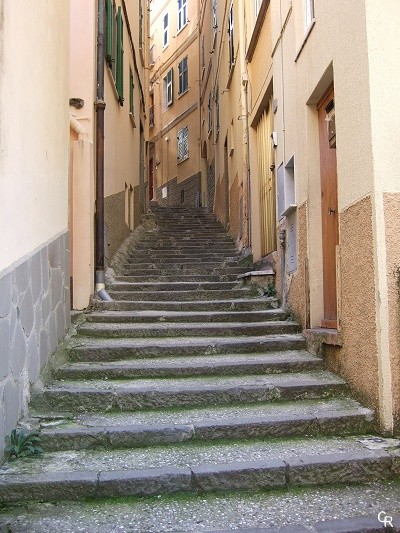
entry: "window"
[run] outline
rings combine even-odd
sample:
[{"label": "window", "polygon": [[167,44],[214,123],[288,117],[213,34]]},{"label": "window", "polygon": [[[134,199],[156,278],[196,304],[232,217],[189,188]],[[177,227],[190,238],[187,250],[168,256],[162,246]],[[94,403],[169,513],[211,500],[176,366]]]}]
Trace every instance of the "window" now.
[{"label": "window", "polygon": [[187,0],[178,0],[178,31],[179,31],[186,25],[188,21],[187,16]]},{"label": "window", "polygon": [[217,0],[213,0],[212,11],[212,19],[213,35],[215,36],[217,32],[218,27],[217,22]]},{"label": "window", "polygon": [[308,30],[312,23],[314,19],[314,0],[305,0],[305,29]]},{"label": "window", "polygon": [[164,49],[168,44],[169,42],[168,25],[168,14],[167,12],[164,16],[163,21],[163,45]]},{"label": "window", "polygon": [[179,91],[178,89],[179,94],[182,94],[188,90],[188,58],[187,56],[178,64],[179,82]]},{"label": "window", "polygon": [[215,92],[215,103],[216,123],[216,135],[217,137],[220,129],[220,123],[219,104],[219,88],[217,85]]},{"label": "window", "polygon": [[229,50],[229,70],[234,64],[234,44],[233,23],[233,3],[232,3],[229,10],[228,28],[228,32],[229,44],[228,42]]},{"label": "window", "polygon": [[149,54],[149,59],[150,65],[154,65],[155,61],[154,56],[155,58],[155,45],[153,45],[150,47]]},{"label": "window", "polygon": [[203,34],[202,38],[201,51],[201,55],[202,73],[202,77],[204,77],[205,71],[205,38]]},{"label": "window", "polygon": [[173,103],[173,69],[170,69],[167,73],[167,75],[163,78],[164,94],[164,103],[165,103],[164,107],[165,109]]},{"label": "window", "polygon": [[131,67],[129,70],[129,110],[132,116],[134,115],[134,79]]},{"label": "window", "polygon": [[180,162],[188,158],[189,157],[188,148],[188,127],[186,127],[178,131],[177,140],[178,145],[177,148],[177,156],[178,162]]},{"label": "window", "polygon": [[142,2],[143,1],[139,0],[139,48],[143,48],[143,17]]},{"label": "window", "polygon": [[213,97],[211,92],[210,91],[208,98],[208,132],[209,134],[212,130],[213,126]]},{"label": "window", "polygon": [[106,21],[107,25],[106,30],[106,61],[111,70],[115,85],[117,90],[119,103],[123,106],[123,26],[122,11],[120,6],[117,11],[114,0],[107,0],[106,7]]},{"label": "window", "polygon": [[254,0],[254,7],[255,19],[256,19],[260,10],[262,2],[262,0]]}]

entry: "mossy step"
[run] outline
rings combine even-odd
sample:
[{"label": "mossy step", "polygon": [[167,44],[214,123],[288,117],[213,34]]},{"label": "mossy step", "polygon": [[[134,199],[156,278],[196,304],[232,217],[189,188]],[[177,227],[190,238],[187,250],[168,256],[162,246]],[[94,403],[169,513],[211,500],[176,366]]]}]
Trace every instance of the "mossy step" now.
[{"label": "mossy step", "polygon": [[[0,518],[0,523],[10,531],[36,533],[50,532],[67,533],[78,531],[84,533],[137,532],[160,533],[173,532],[198,533],[203,530],[212,533],[309,533],[375,533],[383,529],[377,515],[390,504],[390,509],[400,509],[400,485],[394,481],[384,481],[358,485],[327,487],[302,487],[272,491],[162,495],[146,498],[127,497],[98,500],[50,503],[30,502],[5,506]],[[391,511],[395,532],[400,530],[400,518]]]},{"label": "mossy step", "polygon": [[202,337],[218,336],[229,337],[235,336],[278,335],[296,333],[300,331],[299,325],[294,322],[274,320],[276,321],[256,322],[243,323],[241,322],[229,322],[197,323],[189,322],[185,323],[167,322],[134,324],[100,323],[85,323],[78,328],[78,333],[87,337],[110,338],[131,338]]},{"label": "mossy step", "polygon": [[132,379],[142,377],[176,377],[193,376],[262,374],[275,373],[323,370],[324,366],[323,360],[306,352],[276,352],[264,354],[243,354],[215,355],[208,357],[203,355],[195,356],[159,358],[96,363],[69,363],[57,368],[54,372],[56,379],[63,380],[88,379]]},{"label": "mossy step", "polygon": [[187,443],[160,447],[126,450],[73,451],[49,453],[40,458],[22,460],[4,465],[0,471],[0,501],[7,502],[38,500],[45,501],[66,500],[80,500],[84,498],[105,498],[123,496],[144,496],[180,493],[202,493],[231,490],[281,489],[300,486],[304,487],[337,484],[344,485],[394,479],[398,471],[398,458],[387,450],[369,450],[355,438],[315,438],[267,442],[263,441],[199,445]]},{"label": "mossy step", "polygon": [[184,312],[174,311],[153,311],[149,310],[145,311],[114,311],[92,312],[85,317],[87,321],[93,323],[136,323],[179,322],[200,322],[204,323],[213,322],[222,322],[241,321],[242,323],[249,322],[261,322],[269,320],[284,320],[287,314],[281,309],[265,309],[267,310],[249,311],[227,311],[223,312],[217,311],[188,311]]},{"label": "mossy step", "polygon": [[35,400],[33,404],[38,406],[45,405],[54,410],[79,412],[88,411],[92,412],[118,410],[123,411],[173,407],[191,407],[211,405],[222,405],[240,403],[253,403],[271,401],[285,401],[297,399],[324,398],[345,394],[348,389],[346,383],[329,372],[319,371],[315,372],[242,376],[226,376],[218,377],[210,376],[179,378],[120,380],[96,380],[55,382],[46,388]]},{"label": "mossy step", "polygon": [[299,334],[285,334],[281,335],[235,337],[191,337],[181,338],[178,343],[175,337],[131,339],[111,339],[96,340],[92,338],[76,337],[75,345],[71,347],[69,353],[71,360],[80,361],[112,361],[136,357],[145,359],[149,358],[171,356],[183,356],[202,355],[206,356],[222,354],[239,353],[264,353],[272,351],[295,350],[304,350],[306,346],[304,337]]},{"label": "mossy step", "polygon": [[206,408],[188,409],[161,410],[132,413],[98,414],[86,414],[64,419],[37,414],[31,421],[35,427],[41,429],[41,443],[46,451],[94,449],[101,447],[109,449],[151,446],[181,442],[264,438],[265,439],[311,436],[355,435],[372,432],[374,428],[372,411],[364,408],[349,398],[337,399],[306,400],[289,403],[227,406],[210,406]]}]

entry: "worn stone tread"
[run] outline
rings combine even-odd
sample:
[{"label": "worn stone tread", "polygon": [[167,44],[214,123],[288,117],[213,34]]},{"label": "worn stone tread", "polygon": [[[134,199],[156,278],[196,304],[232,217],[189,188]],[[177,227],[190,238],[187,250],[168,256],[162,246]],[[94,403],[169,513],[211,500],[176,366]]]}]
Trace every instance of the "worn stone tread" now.
[{"label": "worn stone tread", "polygon": [[371,482],[367,487],[354,485],[331,488],[321,488],[309,487],[290,492],[286,490],[277,492],[271,491],[206,494],[179,495],[175,497],[162,495],[142,499],[126,498],[122,500],[106,499],[99,502],[91,501],[60,502],[56,504],[35,502],[27,502],[18,506],[14,505],[7,507],[0,516],[0,528],[21,533],[69,533],[79,531],[85,533],[109,533],[117,530],[123,533],[162,533],[166,532],[183,533],[226,533],[234,531],[238,533],[325,533],[383,533],[383,526],[377,519],[379,511],[385,510],[393,517],[394,533],[400,532],[400,486],[394,482]]},{"label": "worn stone tread", "polygon": [[147,377],[206,375],[258,374],[307,371],[307,370],[320,370],[325,367],[322,359],[306,352],[285,351],[256,354],[240,354],[214,355],[208,358],[202,355],[196,356],[176,357],[130,360],[96,363],[91,362],[73,363],[66,364],[56,369],[55,373],[56,379],[109,379]]},{"label": "worn stone tread", "polygon": [[123,338],[151,338],[171,336],[188,337],[208,337],[218,335],[226,337],[232,336],[255,335],[272,335],[299,332],[299,326],[296,322],[273,320],[275,321],[255,322],[227,322],[197,323],[191,322],[183,323],[179,323],[163,321],[155,324],[113,323],[107,323],[97,324],[88,322],[79,327],[79,333],[86,336]]},{"label": "worn stone tread", "polygon": [[72,360],[81,361],[96,361],[104,360],[113,361],[133,357],[148,358],[164,356],[189,355],[201,355],[209,356],[214,354],[247,353],[265,353],[269,351],[288,350],[301,350],[305,348],[305,341],[303,336],[299,334],[285,334],[281,335],[274,335],[235,337],[189,337],[181,338],[177,344],[175,337],[128,339],[109,339],[102,341],[80,336],[76,338],[75,346],[71,347],[70,354]]},{"label": "worn stone tread", "polygon": [[87,315],[87,322],[99,323],[108,322],[113,323],[130,322],[134,323],[166,321],[171,322],[227,322],[235,321],[248,322],[260,322],[268,320],[283,320],[287,314],[281,309],[263,309],[256,311],[226,311],[223,313],[216,311],[185,311],[153,310],[111,311],[93,312]]},{"label": "worn stone tread", "polygon": [[53,500],[55,494],[63,490],[59,485],[68,486],[70,498],[75,499],[87,497],[135,496],[180,492],[204,492],[225,490],[262,489],[282,488],[290,486],[312,486],[324,480],[344,484],[393,479],[395,475],[394,459],[387,451],[367,450],[354,439],[310,439],[306,441],[282,442],[281,447],[261,442],[232,445],[222,445],[194,446],[189,444],[158,448],[123,450],[59,452],[46,454],[42,459],[21,461],[4,467],[0,470],[0,499],[5,502],[27,499]]}]

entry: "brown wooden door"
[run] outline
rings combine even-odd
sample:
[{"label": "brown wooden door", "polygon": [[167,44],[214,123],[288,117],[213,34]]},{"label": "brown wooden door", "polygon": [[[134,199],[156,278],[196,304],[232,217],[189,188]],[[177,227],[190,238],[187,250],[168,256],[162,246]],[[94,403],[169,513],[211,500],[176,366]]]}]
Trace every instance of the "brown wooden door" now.
[{"label": "brown wooden door", "polygon": [[339,241],[338,218],[337,179],[336,148],[335,140],[328,131],[328,118],[334,114],[334,92],[332,88],[321,101],[318,107],[320,152],[321,194],[322,232],[323,258],[324,318],[321,325],[328,328],[337,328],[337,302],[336,269],[336,247]]}]

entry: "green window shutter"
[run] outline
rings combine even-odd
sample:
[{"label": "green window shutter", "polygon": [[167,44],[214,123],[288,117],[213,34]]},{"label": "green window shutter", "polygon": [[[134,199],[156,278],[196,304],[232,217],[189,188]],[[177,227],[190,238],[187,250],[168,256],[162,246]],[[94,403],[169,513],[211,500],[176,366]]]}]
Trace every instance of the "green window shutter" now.
[{"label": "green window shutter", "polygon": [[116,88],[119,96],[119,100],[121,105],[123,104],[123,42],[123,23],[121,7],[118,7],[117,18],[117,48],[116,83]]},{"label": "green window shutter", "polygon": [[113,43],[113,9],[112,0],[106,0],[107,20],[106,43],[106,58],[109,65],[111,66],[112,61]]}]

